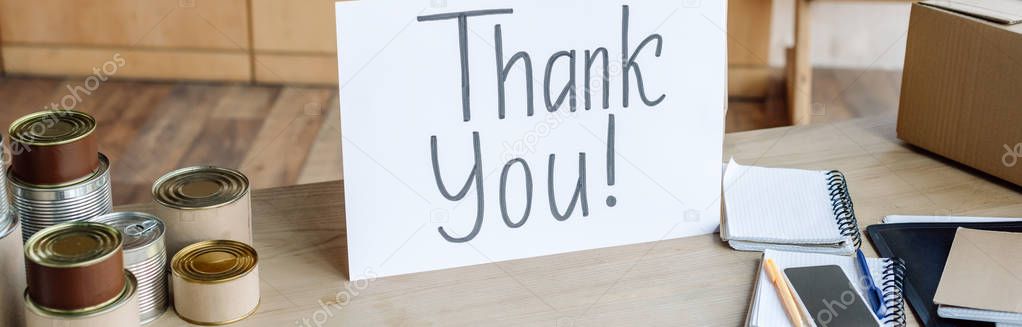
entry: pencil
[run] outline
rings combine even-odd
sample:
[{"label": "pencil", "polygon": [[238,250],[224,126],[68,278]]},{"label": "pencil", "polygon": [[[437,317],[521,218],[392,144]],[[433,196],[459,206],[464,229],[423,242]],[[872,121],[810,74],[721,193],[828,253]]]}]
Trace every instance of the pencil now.
[{"label": "pencil", "polygon": [[772,259],[767,259],[763,266],[767,273],[776,290],[778,295],[793,326],[798,327],[802,327],[802,319],[799,310],[787,285],[778,270],[776,265]]}]

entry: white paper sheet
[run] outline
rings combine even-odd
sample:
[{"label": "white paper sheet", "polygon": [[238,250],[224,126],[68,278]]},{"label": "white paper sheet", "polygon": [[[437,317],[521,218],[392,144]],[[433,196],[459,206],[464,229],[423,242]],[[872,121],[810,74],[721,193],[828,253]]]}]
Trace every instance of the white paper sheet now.
[{"label": "white paper sheet", "polygon": [[[713,232],[719,221],[722,144],[726,89],[726,1],[586,0],[554,1],[439,0],[339,2],[336,6],[349,268],[353,281],[368,275],[385,276],[665,239]],[[527,52],[532,65],[533,115],[528,115],[525,60],[518,60],[506,70],[504,118],[499,116],[498,44],[504,66],[520,51]],[[569,80],[571,53],[575,55],[575,112],[568,96],[559,107],[548,110]],[[585,199],[580,194],[571,214],[563,218],[579,183],[581,154],[584,154]],[[531,207],[523,220],[528,203],[525,163],[531,177]],[[608,83],[603,85],[603,51],[607,50]],[[461,34],[457,12],[469,12]],[[586,72],[591,71],[588,103],[585,92]],[[477,138],[480,171],[474,174]],[[506,201],[507,220],[502,213],[501,198]],[[446,197],[438,186],[438,176],[448,193]],[[624,107],[624,88],[628,88],[628,107]],[[548,73],[547,62],[559,52]],[[433,136],[436,147],[434,172]],[[467,77],[468,93],[462,86]]]}]

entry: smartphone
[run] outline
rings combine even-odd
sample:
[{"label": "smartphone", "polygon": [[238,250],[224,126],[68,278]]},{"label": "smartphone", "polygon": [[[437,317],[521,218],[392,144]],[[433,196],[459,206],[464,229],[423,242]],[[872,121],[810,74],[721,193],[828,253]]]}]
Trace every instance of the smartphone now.
[{"label": "smartphone", "polygon": [[843,327],[880,326],[879,322],[864,299],[856,290],[843,270],[837,265],[786,268],[784,272],[795,294],[800,300],[807,312],[818,327]]}]

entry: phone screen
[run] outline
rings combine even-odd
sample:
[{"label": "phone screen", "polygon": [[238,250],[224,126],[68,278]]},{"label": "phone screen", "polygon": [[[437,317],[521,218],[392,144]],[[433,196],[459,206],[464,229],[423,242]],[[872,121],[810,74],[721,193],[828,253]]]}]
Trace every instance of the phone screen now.
[{"label": "phone screen", "polygon": [[847,276],[839,266],[835,265],[787,268],[784,271],[791,286],[809,313],[813,321],[820,327],[837,327],[880,326],[869,306],[853,286]]}]

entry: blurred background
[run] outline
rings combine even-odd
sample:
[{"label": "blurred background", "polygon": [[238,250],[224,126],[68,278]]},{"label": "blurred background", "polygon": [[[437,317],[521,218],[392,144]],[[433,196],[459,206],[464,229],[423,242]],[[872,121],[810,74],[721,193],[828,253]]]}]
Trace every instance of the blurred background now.
[{"label": "blurred background", "polygon": [[[241,169],[251,178],[254,189],[341,179],[340,127],[333,0],[0,0],[0,124],[5,135],[8,125],[23,114],[54,108],[72,108],[96,116],[101,151],[112,158],[114,204],[149,201],[151,181],[174,168],[203,163]],[[821,123],[896,112],[908,22],[909,1],[799,0],[730,0],[728,17],[729,107],[725,129],[735,132],[797,124]],[[445,0],[434,0],[436,6],[445,6]],[[695,5],[710,0],[686,0]]]}]

